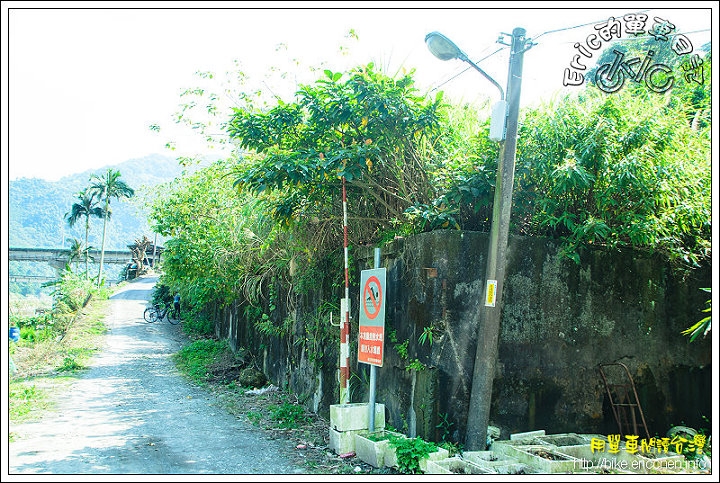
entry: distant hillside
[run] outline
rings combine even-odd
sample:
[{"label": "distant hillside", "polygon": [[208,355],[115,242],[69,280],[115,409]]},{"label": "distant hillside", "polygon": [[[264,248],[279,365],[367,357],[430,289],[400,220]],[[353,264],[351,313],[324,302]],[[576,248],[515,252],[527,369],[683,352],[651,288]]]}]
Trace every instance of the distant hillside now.
[{"label": "distant hillside", "polygon": [[[58,248],[71,246],[68,240],[74,238],[84,243],[84,222],[80,222],[70,229],[64,217],[77,200],[77,193],[88,186],[91,175],[96,174],[102,175],[110,168],[120,172],[122,180],[135,190],[136,196],[128,200],[111,199],[112,216],[108,224],[105,248],[109,250],[124,250],[137,239],[146,236],[153,241],[155,235],[150,228],[143,202],[147,194],[153,195],[153,187],[181,176],[184,169],[175,158],[154,154],[121,163],[64,177],[56,182],[52,182],[36,178],[25,178],[9,181],[8,192],[9,226],[7,243],[9,247],[36,248]],[[11,262],[9,272],[13,275],[46,275],[54,273],[47,265],[29,262]],[[100,249],[102,240],[102,219],[90,218],[89,246]],[[10,283],[10,291],[25,294],[37,292],[38,283]],[[163,240],[158,238],[158,245],[162,245]]]},{"label": "distant hillside", "polygon": [[[68,245],[67,238],[84,239],[84,228],[81,222],[71,229],[65,220],[65,215],[77,200],[77,193],[88,186],[91,175],[105,173],[109,168],[120,171],[122,180],[136,191],[137,199],[123,200],[111,200],[112,214],[106,238],[106,249],[124,249],[136,239],[144,235],[151,236],[146,214],[138,203],[142,193],[153,186],[173,179],[181,174],[183,169],[174,158],[155,154],[117,164],[64,177],[55,183],[37,178],[22,178],[9,182],[8,202],[9,210],[9,247],[56,248]],[[100,248],[102,231],[102,220],[91,218],[90,245]]]}]

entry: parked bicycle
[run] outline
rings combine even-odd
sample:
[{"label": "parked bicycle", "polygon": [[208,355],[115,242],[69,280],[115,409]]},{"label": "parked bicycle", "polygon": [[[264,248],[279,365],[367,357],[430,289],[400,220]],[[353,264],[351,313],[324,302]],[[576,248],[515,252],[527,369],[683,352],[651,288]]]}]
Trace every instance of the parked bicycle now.
[{"label": "parked bicycle", "polygon": [[172,305],[167,305],[163,306],[159,304],[156,304],[145,309],[143,316],[146,322],[153,323],[157,321],[161,321],[165,318],[167,318],[168,322],[173,325],[177,325],[180,321],[180,315],[178,311],[176,311]]}]

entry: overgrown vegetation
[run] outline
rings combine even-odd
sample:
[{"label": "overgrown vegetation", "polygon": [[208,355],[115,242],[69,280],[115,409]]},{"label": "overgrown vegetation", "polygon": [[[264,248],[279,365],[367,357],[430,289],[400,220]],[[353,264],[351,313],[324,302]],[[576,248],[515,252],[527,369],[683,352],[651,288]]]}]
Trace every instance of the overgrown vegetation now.
[{"label": "overgrown vegetation", "polygon": [[19,422],[38,419],[53,406],[52,392],[72,381],[73,374],[85,369],[94,353],[102,347],[102,337],[106,330],[103,320],[108,302],[108,290],[96,289],[93,283],[82,275],[77,275],[67,270],[58,281],[53,284],[53,305],[48,309],[39,311],[31,315],[22,313],[10,305],[9,326],[19,328],[19,340],[9,342],[9,360],[10,370],[8,390],[9,417],[12,422]]},{"label": "overgrown vegetation", "polygon": [[[430,99],[415,90],[412,70],[391,78],[369,63],[344,72],[320,71],[315,84],[298,85],[293,99],[260,100],[244,91],[239,81],[230,120],[221,127],[238,149],[235,156],[176,180],[153,205],[151,217],[159,234],[170,237],[165,254],[165,283],[179,289],[193,308],[238,301],[252,307],[259,307],[276,284],[303,288],[303,274],[313,273],[343,246],[343,192],[349,201],[348,245],[381,243],[398,236],[438,229],[489,230],[499,145],[488,139],[489,119],[477,118],[489,106],[449,105],[440,94]],[[710,86],[678,79],[671,92],[661,96],[636,85],[609,96],[590,85],[576,96],[562,97],[521,113],[511,233],[562,239],[565,254],[576,261],[586,249],[618,250],[622,248],[661,253],[679,269],[690,269],[710,260]],[[216,105],[217,99],[208,89],[189,89],[184,95],[192,97],[178,119],[207,130],[207,124],[190,122],[190,105]],[[706,79],[710,79],[711,57],[703,57]],[[324,293],[325,300],[337,300],[342,293]],[[422,341],[433,342],[429,332]],[[204,81],[214,77],[202,72]]]},{"label": "overgrown vegetation", "polygon": [[692,121],[697,117],[704,119],[709,112],[709,92],[684,85],[663,96],[640,90],[627,90],[609,96],[590,88],[575,98],[563,98],[526,113],[520,135],[518,150],[517,185],[515,192],[515,231],[522,234],[550,236],[564,241],[566,254],[577,261],[583,250],[593,247],[609,250],[625,248],[662,254],[679,268],[688,269],[708,261],[710,256],[710,172],[710,126]]},{"label": "overgrown vegetation", "polygon": [[[691,326],[684,330],[682,334],[690,337],[689,342],[695,341],[699,336],[706,337],[711,330],[711,326],[712,318],[710,314],[711,310],[711,304],[712,300],[711,298],[706,301],[706,307],[702,311],[703,313],[707,313],[708,315],[704,317]],[[709,293],[711,292],[711,288],[702,288],[702,290]]]},{"label": "overgrown vegetation", "polygon": [[[499,145],[488,139],[489,119],[478,118],[489,106],[449,106],[440,94],[430,99],[417,93],[411,71],[390,77],[369,63],[341,73],[322,69],[314,83],[298,86],[292,98],[260,101],[238,83],[234,107],[225,111],[229,120],[220,129],[237,148],[234,156],[176,180],[151,207],[155,231],[167,237],[163,283],[180,289],[184,299],[198,314],[234,303],[240,306],[248,324],[263,337],[301,346],[309,354],[321,353],[328,327],[315,317],[290,317],[299,297],[312,297],[318,307],[342,298],[342,280],[327,283],[324,273],[343,273],[341,266],[329,272],[330,260],[342,260],[344,194],[348,199],[347,246],[380,245],[394,238],[439,229],[490,231]],[[707,82],[701,85],[679,77],[671,92],[659,95],[636,84],[609,96],[592,87],[521,112],[510,233],[561,240],[564,255],[577,262],[586,250],[616,251],[626,249],[663,255],[679,271],[691,270],[711,261],[711,55],[702,58]],[[190,89],[183,95],[194,96],[177,119],[205,132],[208,125],[190,121],[190,106],[208,106],[207,112],[217,116],[217,94],[207,89]],[[426,366],[408,350],[408,339],[400,343],[389,338],[408,370],[422,370]],[[433,328],[427,326],[417,340],[433,345]],[[209,73],[200,74],[205,81],[214,77]]]},{"label": "overgrown vegetation", "polygon": [[185,346],[177,353],[172,356],[178,368],[191,380],[195,383],[201,386],[205,386],[208,380],[212,375],[208,369],[222,353],[230,350],[226,341],[219,341],[211,339],[199,339]]},{"label": "overgrown vegetation", "polygon": [[405,474],[415,474],[422,473],[420,466],[420,460],[427,457],[432,452],[437,451],[438,447],[433,443],[425,441],[420,437],[411,438],[392,436],[389,439],[389,444],[395,449],[398,468],[398,472]]}]

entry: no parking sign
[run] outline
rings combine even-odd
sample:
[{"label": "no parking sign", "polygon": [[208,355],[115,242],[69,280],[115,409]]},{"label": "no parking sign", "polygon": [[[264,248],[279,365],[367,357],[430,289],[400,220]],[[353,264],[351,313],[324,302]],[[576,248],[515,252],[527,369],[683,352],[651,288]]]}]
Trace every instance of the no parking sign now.
[{"label": "no parking sign", "polygon": [[385,320],[385,294],[386,268],[377,269],[365,270],[361,272],[361,292],[359,316],[359,338],[358,361],[382,367],[383,359],[384,326]]}]

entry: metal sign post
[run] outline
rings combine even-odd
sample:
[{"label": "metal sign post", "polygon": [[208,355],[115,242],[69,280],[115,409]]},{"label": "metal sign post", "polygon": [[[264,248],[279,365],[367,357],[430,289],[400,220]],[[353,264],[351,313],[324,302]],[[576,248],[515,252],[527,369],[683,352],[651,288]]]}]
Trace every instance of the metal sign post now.
[{"label": "metal sign post", "polygon": [[376,375],[376,367],[383,364],[384,325],[385,321],[385,298],[386,272],[385,268],[380,268],[380,248],[375,248],[375,269],[361,271],[361,293],[359,313],[359,333],[358,362],[370,364],[369,413],[369,431],[374,431]]}]

